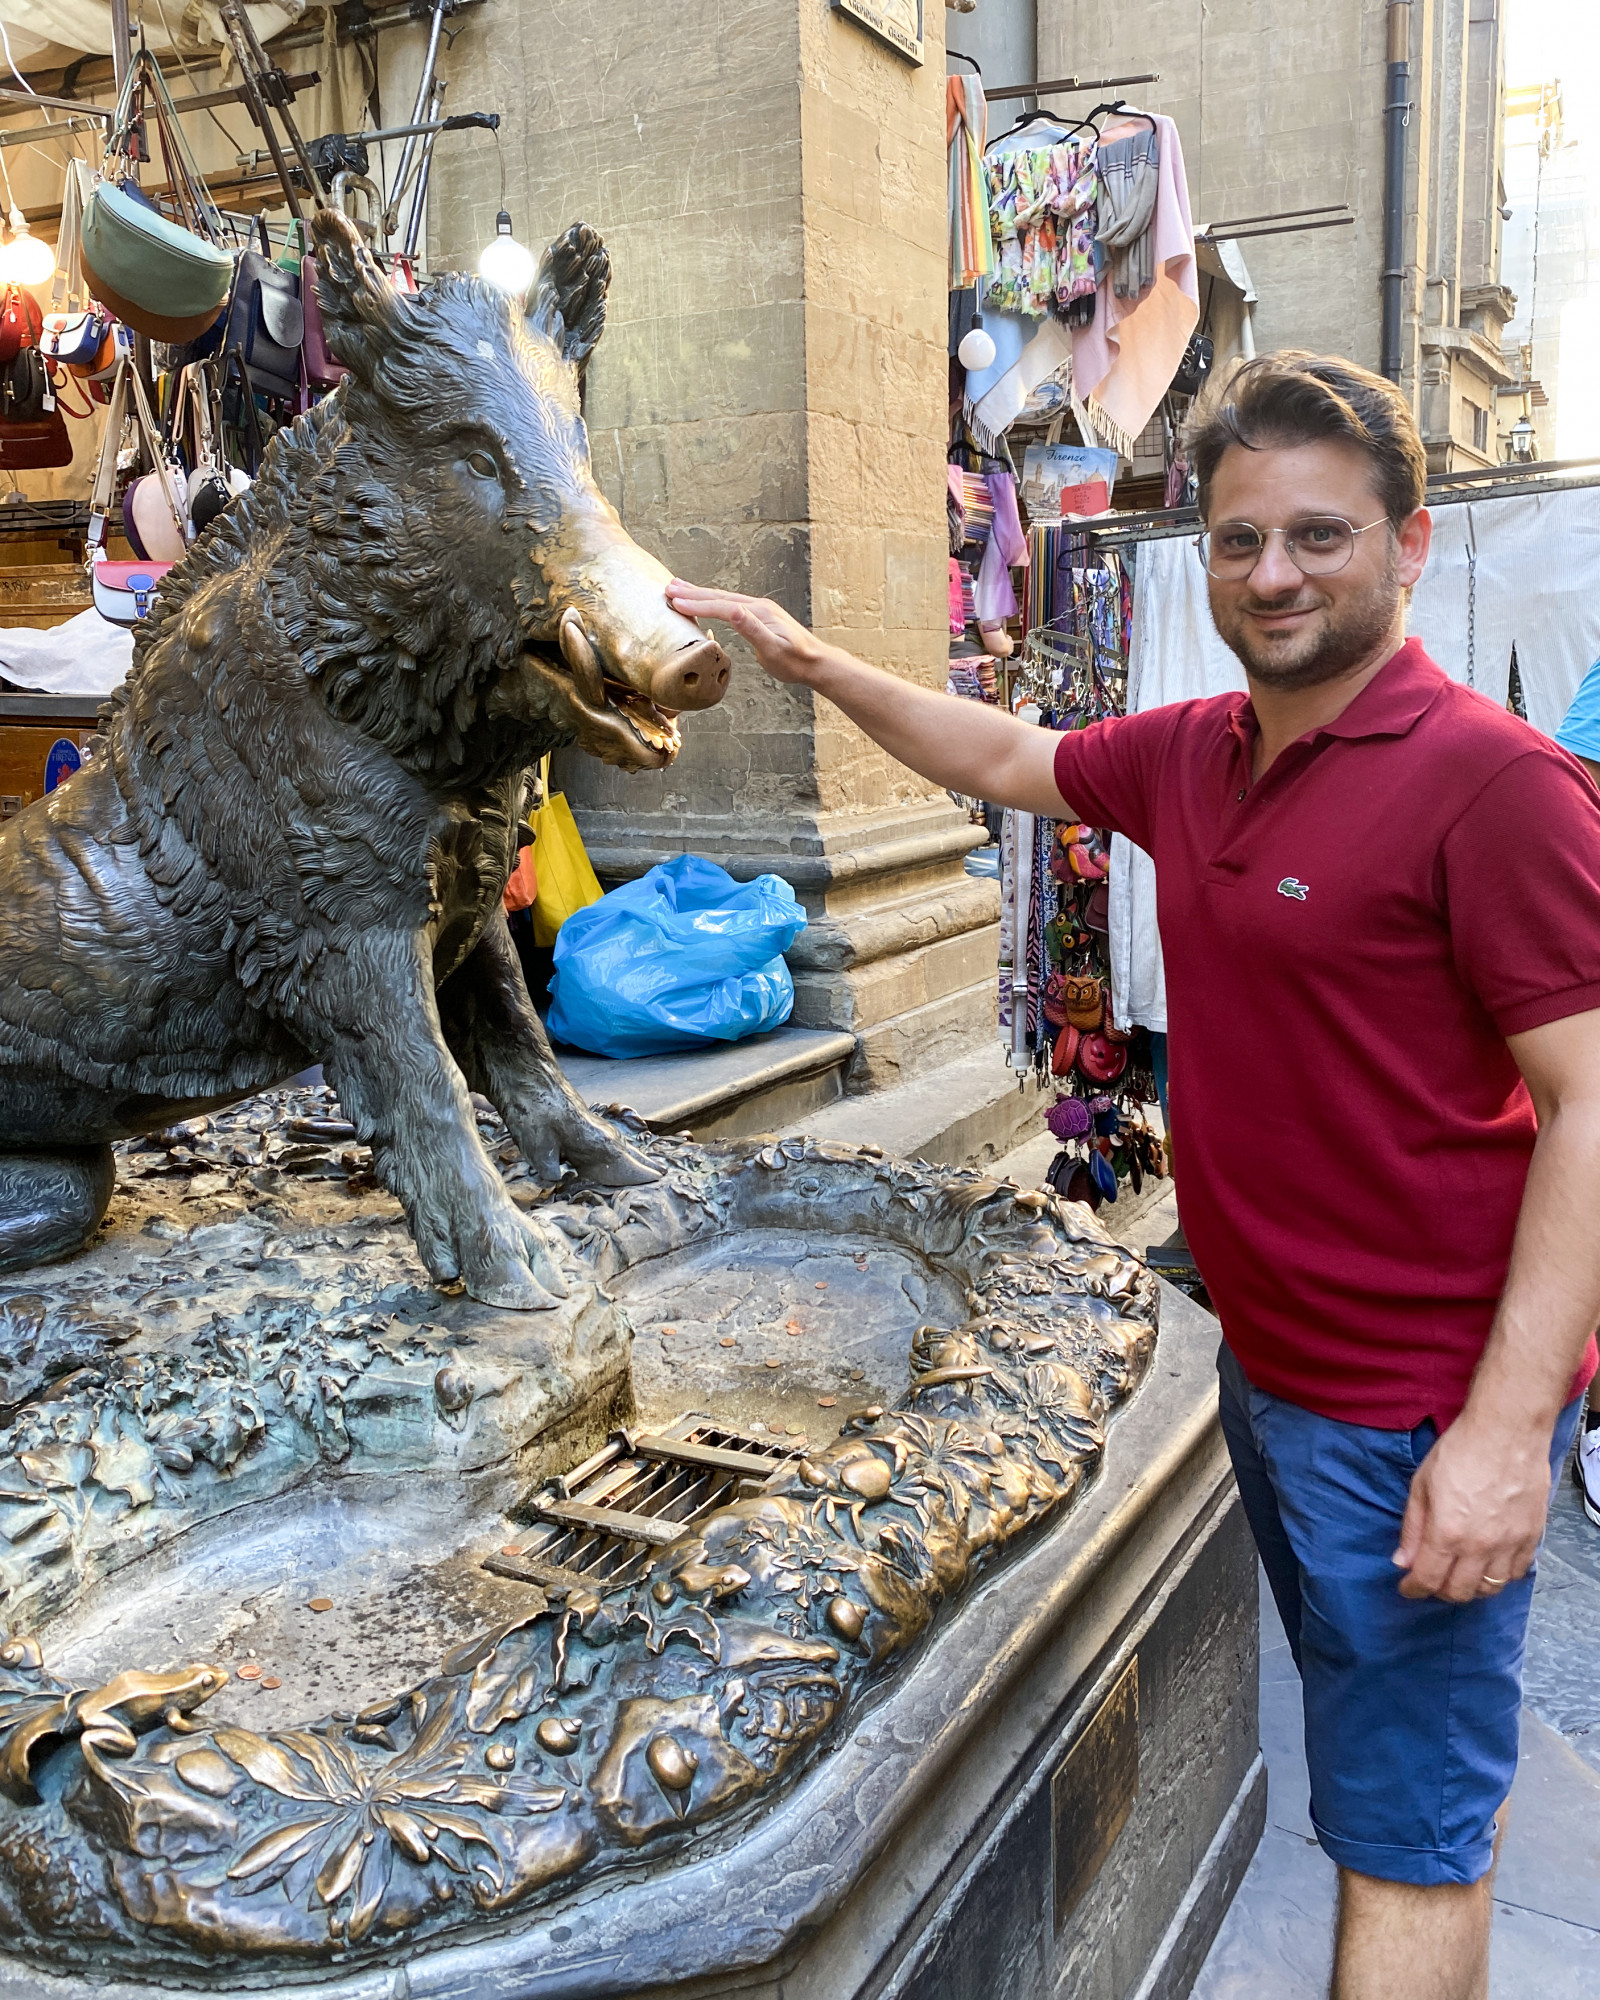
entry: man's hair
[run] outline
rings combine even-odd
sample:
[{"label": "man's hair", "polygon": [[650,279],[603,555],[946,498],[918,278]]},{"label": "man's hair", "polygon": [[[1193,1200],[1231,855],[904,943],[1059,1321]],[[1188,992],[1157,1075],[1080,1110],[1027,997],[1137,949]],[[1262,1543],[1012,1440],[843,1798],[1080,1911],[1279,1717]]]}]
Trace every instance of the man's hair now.
[{"label": "man's hair", "polygon": [[1208,517],[1210,488],[1224,451],[1234,446],[1256,450],[1334,439],[1352,442],[1370,459],[1375,490],[1395,528],[1425,503],[1427,469],[1426,455],[1412,411],[1393,383],[1343,358],[1284,349],[1243,363],[1229,385],[1227,401],[1199,418],[1187,435],[1187,452],[1198,482],[1198,504],[1202,517]]}]

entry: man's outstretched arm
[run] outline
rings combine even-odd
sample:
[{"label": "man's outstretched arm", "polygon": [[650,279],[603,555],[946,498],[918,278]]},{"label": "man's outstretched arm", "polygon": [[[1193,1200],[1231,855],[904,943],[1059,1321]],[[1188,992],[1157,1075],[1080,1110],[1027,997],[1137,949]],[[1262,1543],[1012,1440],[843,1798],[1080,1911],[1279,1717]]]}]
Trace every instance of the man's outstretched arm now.
[{"label": "man's outstretched arm", "polygon": [[1401,1593],[1463,1602],[1492,1592],[1528,1570],[1543,1531],[1551,1481],[1548,1460],[1553,1427],[1600,1311],[1600,1135],[1600,1011],[1588,1011],[1507,1038],[1534,1102],[1540,1128],[1531,1161],[1505,1289],[1466,1407],[1439,1439],[1414,1478],[1396,1563],[1407,1572]]},{"label": "man's outstretched arm", "polygon": [[703,588],[674,579],[666,592],[672,607],[689,618],[721,620],[747,640],[764,670],[779,681],[804,684],[828,699],[892,756],[933,783],[963,795],[1058,818],[1066,811],[1053,777],[1057,734],[1019,721],[999,708],[916,686],[820,640],[772,601]]}]

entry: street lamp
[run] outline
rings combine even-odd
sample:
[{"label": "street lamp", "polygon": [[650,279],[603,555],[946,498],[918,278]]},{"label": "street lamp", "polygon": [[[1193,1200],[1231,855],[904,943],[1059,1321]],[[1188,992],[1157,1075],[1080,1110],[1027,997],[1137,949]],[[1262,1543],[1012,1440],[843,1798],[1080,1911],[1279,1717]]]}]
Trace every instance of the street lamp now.
[{"label": "street lamp", "polygon": [[1535,438],[1534,427],[1525,413],[1512,427],[1509,436],[1512,459],[1527,463],[1535,458]]}]

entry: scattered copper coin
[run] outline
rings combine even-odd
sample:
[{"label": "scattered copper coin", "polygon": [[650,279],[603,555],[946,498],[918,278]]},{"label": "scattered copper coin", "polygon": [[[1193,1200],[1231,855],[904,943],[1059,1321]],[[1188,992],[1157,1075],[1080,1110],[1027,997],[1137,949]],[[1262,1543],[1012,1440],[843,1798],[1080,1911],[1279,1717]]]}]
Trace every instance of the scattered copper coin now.
[{"label": "scattered copper coin", "polygon": [[815,1281],[814,1288],[820,1290],[828,1289],[828,1281]]},{"label": "scattered copper coin", "polygon": [[853,1382],[858,1382],[864,1379],[865,1375],[865,1370],[860,1368],[851,1369],[849,1379]]},{"label": "scattered copper coin", "polygon": [[736,1337],[731,1336],[723,1336],[718,1344],[725,1348],[731,1348],[737,1345]]},{"label": "scattered copper coin", "polygon": [[264,1670],[260,1664],[251,1661],[239,1667],[236,1671],[236,1677],[243,1681],[259,1680],[263,1675]]},{"label": "scattered copper coin", "polygon": [[677,1327],[670,1325],[665,1325],[660,1329],[661,1333],[664,1337],[676,1335],[677,1331]]},{"label": "scattered copper coin", "polygon": [[504,1545],[499,1552],[503,1555],[509,1557],[520,1557],[523,1551],[520,1545]]},{"label": "scattered copper coin", "polygon": [[333,1600],[325,1597],[317,1597],[308,1601],[308,1608],[317,1613],[322,1613],[333,1609]]},{"label": "scattered copper coin", "polygon": [[836,1405],[837,1398],[831,1395],[825,1395],[818,1398],[818,1407],[826,1409],[831,1408]]},{"label": "scattered copper coin", "polygon": [[280,1677],[273,1675],[265,1675],[261,1680],[260,1686],[266,1690],[276,1690],[282,1686],[282,1681]]},{"label": "scattered copper coin", "polygon": [[800,1335],[803,1331],[802,1323],[797,1319],[792,1318],[785,1322],[785,1331],[791,1335]]},{"label": "scattered copper coin", "polygon": [[765,1363],[766,1367],[770,1369],[776,1369],[782,1366],[781,1360],[777,1358],[768,1358]]}]

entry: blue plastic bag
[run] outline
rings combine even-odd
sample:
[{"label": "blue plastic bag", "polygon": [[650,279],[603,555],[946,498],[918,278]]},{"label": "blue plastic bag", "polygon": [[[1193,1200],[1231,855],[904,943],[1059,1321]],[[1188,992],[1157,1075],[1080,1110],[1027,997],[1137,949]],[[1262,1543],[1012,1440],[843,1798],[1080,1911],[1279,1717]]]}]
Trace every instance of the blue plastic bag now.
[{"label": "blue plastic bag", "polygon": [[553,1039],[596,1054],[622,1058],[694,1049],[714,1040],[730,1042],[779,1026],[793,1010],[793,981],[782,956],[807,921],[788,884],[772,873],[738,884],[724,869],[698,856],[684,855],[650,870],[567,917],[556,938],[548,1029]]}]

